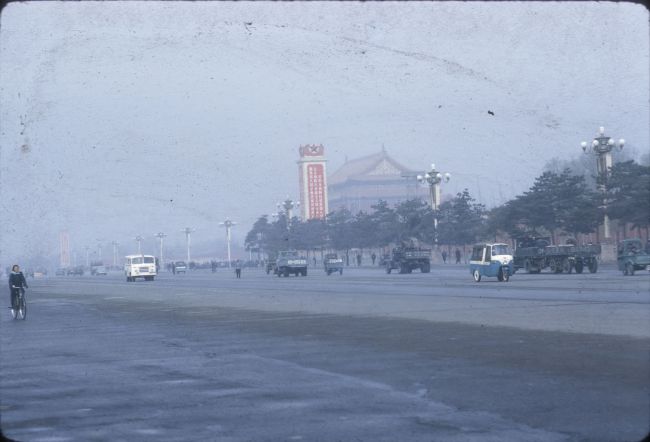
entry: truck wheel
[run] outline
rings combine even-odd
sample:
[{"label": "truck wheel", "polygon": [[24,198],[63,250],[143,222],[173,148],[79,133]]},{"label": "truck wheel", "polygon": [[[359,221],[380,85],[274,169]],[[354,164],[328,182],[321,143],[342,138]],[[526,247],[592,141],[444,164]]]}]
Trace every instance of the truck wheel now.
[{"label": "truck wheel", "polygon": [[283,276],[285,277],[289,277],[290,273],[288,269],[285,269],[283,272]]},{"label": "truck wheel", "polygon": [[481,275],[479,270],[477,268],[473,273],[473,277],[475,282],[480,282],[481,278]]},{"label": "truck wheel", "polygon": [[582,260],[578,260],[575,264],[575,270],[577,274],[581,274],[583,271],[584,266]]},{"label": "truck wheel", "polygon": [[596,273],[598,268],[598,263],[596,259],[593,259],[589,264],[588,266],[590,273]]},{"label": "truck wheel", "polygon": [[386,273],[389,274],[391,273],[392,269],[389,263],[388,265],[387,263],[386,268]]},{"label": "truck wheel", "polygon": [[305,270],[301,270],[303,271],[301,272],[302,276],[307,276],[307,269],[303,269]]},{"label": "truck wheel", "polygon": [[332,275],[331,274],[331,271],[330,270],[326,270],[327,277],[328,276]]},{"label": "truck wheel", "polygon": [[429,273],[430,271],[430,263],[426,263],[426,262],[422,264],[421,268],[420,268],[422,273]]}]

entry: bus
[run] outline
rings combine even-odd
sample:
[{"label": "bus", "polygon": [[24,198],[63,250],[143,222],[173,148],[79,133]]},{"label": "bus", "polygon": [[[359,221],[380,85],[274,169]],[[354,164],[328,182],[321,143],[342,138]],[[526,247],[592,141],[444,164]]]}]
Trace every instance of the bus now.
[{"label": "bus", "polygon": [[155,258],[153,255],[144,255],[127,255],[125,258],[125,262],[124,269],[127,282],[135,282],[136,278],[142,278],[146,281],[153,281],[157,274]]}]

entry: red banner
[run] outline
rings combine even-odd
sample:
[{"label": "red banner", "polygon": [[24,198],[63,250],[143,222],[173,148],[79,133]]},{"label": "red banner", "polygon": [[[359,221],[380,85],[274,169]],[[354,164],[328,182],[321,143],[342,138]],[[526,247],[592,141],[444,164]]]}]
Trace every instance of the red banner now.
[{"label": "red banner", "polygon": [[308,196],[309,208],[308,219],[323,219],[325,216],[325,198],[324,175],[324,168],[322,164],[309,164],[307,167],[307,174]]}]

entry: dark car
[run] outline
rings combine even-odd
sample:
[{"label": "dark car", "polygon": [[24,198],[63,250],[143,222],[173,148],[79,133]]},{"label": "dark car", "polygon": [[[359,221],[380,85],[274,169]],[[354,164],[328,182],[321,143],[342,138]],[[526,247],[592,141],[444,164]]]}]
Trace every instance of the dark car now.
[{"label": "dark car", "polygon": [[173,264],[173,273],[186,273],[187,269],[187,266],[185,262],[183,261],[178,261]]},{"label": "dark car", "polygon": [[84,274],[84,270],[83,266],[75,266],[77,267],[72,267],[67,270],[67,275],[72,275],[81,276]]}]

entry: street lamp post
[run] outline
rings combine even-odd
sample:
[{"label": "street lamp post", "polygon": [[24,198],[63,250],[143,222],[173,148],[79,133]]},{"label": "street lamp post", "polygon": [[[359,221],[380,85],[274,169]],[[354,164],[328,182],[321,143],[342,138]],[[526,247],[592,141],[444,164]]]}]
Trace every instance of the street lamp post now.
[{"label": "street lamp post", "polygon": [[160,268],[164,268],[163,253],[163,239],[167,236],[165,233],[159,232],[155,235],[160,241],[160,256],[159,260],[160,260],[159,264]]},{"label": "street lamp post", "polygon": [[228,268],[231,268],[231,228],[237,224],[228,219],[227,219],[219,225],[226,228],[227,250]]},{"label": "street lamp post", "polygon": [[117,265],[117,248],[119,244],[118,242],[114,241],[111,243],[113,246],[113,267],[116,267]]},{"label": "street lamp post", "polygon": [[88,267],[90,266],[89,259],[89,252],[90,248],[89,246],[85,246],[84,248],[86,252],[86,267]]},{"label": "street lamp post", "polygon": [[191,237],[191,233],[195,231],[195,229],[188,227],[187,227],[181,231],[186,234],[187,254],[187,264],[189,267],[190,259],[190,249]]},{"label": "street lamp post", "polygon": [[[596,137],[592,140],[590,152],[597,156],[597,170],[599,178],[599,187],[602,195],[604,215],[603,225],[604,235],[605,239],[610,239],[610,234],[609,219],[607,211],[608,199],[607,190],[607,183],[611,172],[612,162],[611,152],[617,145],[621,151],[626,141],[622,138],[617,141],[610,137],[605,135],[605,129],[601,125]],[[589,144],[585,141],[581,141],[581,147],[583,152],[587,153]]]},{"label": "street lamp post", "polygon": [[103,266],[103,262],[102,245],[102,239],[97,239],[98,243],[98,253],[99,255],[98,260]]},{"label": "street lamp post", "polygon": [[144,238],[141,236],[139,235],[134,238],[136,240],[138,244],[138,254],[142,254],[141,249],[141,243]]},{"label": "street lamp post", "polygon": [[431,163],[431,170],[423,175],[418,175],[417,180],[421,183],[429,185],[430,201],[434,216],[434,240],[436,247],[438,243],[438,213],[440,202],[440,185],[443,181],[448,182],[451,176],[449,173],[442,173],[436,170],[435,164]]}]

